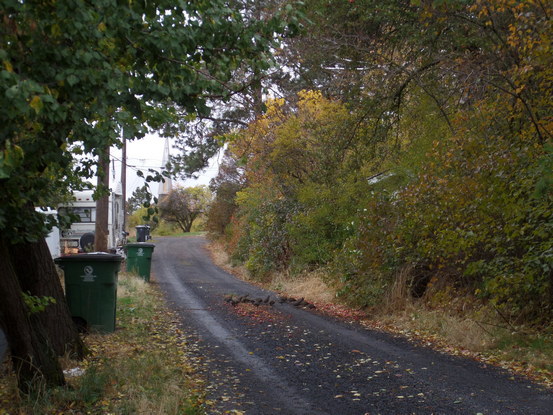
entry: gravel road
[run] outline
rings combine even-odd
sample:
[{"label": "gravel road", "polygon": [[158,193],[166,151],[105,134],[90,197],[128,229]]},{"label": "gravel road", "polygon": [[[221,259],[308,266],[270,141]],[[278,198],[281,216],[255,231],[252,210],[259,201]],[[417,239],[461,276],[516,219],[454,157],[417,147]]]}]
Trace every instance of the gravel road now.
[{"label": "gravel road", "polygon": [[234,306],[224,300],[226,294],[247,295],[251,298],[276,298],[275,293],[264,290],[237,279],[214,265],[205,248],[205,239],[198,237],[176,238],[156,238],[151,273],[172,306],[178,311],[185,329],[197,339],[209,382],[210,398],[216,402],[212,413],[231,413],[234,409],[248,414],[381,415],[478,414],[553,414],[553,394],[537,385],[495,368],[473,361],[443,354],[411,344],[403,339],[324,316],[316,310],[299,309],[290,304],[261,305],[241,304]]}]

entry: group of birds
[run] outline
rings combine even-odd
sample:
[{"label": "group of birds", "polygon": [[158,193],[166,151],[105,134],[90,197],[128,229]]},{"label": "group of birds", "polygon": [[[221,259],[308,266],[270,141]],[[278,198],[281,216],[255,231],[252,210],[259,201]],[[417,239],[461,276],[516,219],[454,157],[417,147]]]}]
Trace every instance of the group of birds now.
[{"label": "group of birds", "polygon": [[231,294],[226,294],[224,298],[226,302],[230,303],[233,307],[241,303],[250,303],[256,306],[264,305],[268,305],[272,306],[275,302],[275,300],[271,299],[269,294],[265,299],[259,298],[253,299],[249,298],[249,294],[239,296]]},{"label": "group of birds", "polygon": [[229,303],[233,306],[236,306],[241,303],[250,303],[257,307],[262,305],[266,305],[273,306],[277,302],[281,304],[286,303],[290,304],[296,307],[299,307],[311,309],[315,309],[317,307],[315,305],[307,301],[302,297],[298,299],[292,297],[280,296],[273,300],[269,294],[264,298],[256,298],[254,299],[249,297],[249,294],[239,296],[231,294],[226,294],[224,297],[225,302]]}]

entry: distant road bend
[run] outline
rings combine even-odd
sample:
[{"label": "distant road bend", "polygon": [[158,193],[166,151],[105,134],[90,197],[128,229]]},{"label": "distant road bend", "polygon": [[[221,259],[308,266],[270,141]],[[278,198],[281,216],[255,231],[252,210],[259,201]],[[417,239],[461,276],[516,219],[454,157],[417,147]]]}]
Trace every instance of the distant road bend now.
[{"label": "distant road bend", "polygon": [[261,414],[360,415],[500,414],[553,415],[553,394],[542,387],[493,367],[486,367],[480,363],[443,354],[411,344],[405,340],[332,319],[314,310],[299,309],[290,304],[241,304],[234,306],[225,301],[225,294],[247,295],[251,298],[276,298],[275,294],[239,280],[214,265],[205,248],[205,240],[200,237],[174,238],[156,238],[152,267],[153,275],[169,301],[180,314],[183,326],[199,339],[200,349],[208,367],[207,375],[211,385],[211,396],[217,403],[213,413],[222,413],[234,409],[253,415]]}]

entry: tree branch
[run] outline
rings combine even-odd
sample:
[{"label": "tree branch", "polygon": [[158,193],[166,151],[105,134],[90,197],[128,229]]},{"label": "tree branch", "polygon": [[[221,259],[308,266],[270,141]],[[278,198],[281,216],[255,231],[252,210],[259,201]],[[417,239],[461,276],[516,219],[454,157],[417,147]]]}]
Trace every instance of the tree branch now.
[{"label": "tree branch", "polygon": [[199,119],[206,120],[210,120],[216,122],[227,122],[242,125],[240,126],[247,127],[249,124],[246,122],[242,121],[238,119],[220,118],[207,116],[203,116]]}]

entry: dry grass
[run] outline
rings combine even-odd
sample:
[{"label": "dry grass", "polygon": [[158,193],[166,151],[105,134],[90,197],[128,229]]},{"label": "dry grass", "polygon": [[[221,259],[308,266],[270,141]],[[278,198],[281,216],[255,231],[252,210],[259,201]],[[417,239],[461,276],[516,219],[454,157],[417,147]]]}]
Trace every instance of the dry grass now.
[{"label": "dry grass", "polygon": [[276,273],[272,276],[271,283],[271,288],[289,296],[303,297],[307,300],[316,303],[332,303],[335,299],[335,291],[324,282],[324,274],[320,271],[314,271],[312,272],[306,272],[299,275],[293,276],[286,273]]},{"label": "dry grass", "polygon": [[245,281],[251,281],[249,274],[245,267],[241,266],[235,266],[231,265],[229,256],[226,251],[223,243],[216,241],[211,241],[207,247],[212,260],[217,266],[223,269],[227,272]]},{"label": "dry grass", "polygon": [[378,320],[386,326],[396,327],[400,330],[414,333],[435,339],[458,348],[478,352],[487,350],[494,346],[496,342],[494,335],[476,318],[478,312],[473,302],[469,307],[469,301],[465,295],[457,295],[446,287],[439,287],[428,289],[428,295],[421,299],[414,299],[410,296],[408,283],[412,270],[406,266],[397,276],[394,284],[383,300],[382,305],[373,311],[373,318]]},{"label": "dry grass", "polygon": [[396,313],[403,310],[407,307],[413,305],[409,295],[407,282],[410,274],[410,268],[404,267],[397,277],[394,284],[383,301],[380,311],[383,315]]},{"label": "dry grass", "polygon": [[482,352],[488,350],[495,345],[496,340],[489,330],[486,330],[482,324],[467,316],[451,315],[443,309],[433,310],[428,309],[424,304],[412,301],[409,303],[405,303],[403,307],[392,312],[380,312],[374,315],[377,320],[386,326],[396,327],[402,331],[406,331],[444,343],[449,344],[456,348],[468,350],[474,352]]},{"label": "dry grass", "polygon": [[140,305],[145,306],[152,300],[150,299],[151,293],[151,285],[143,280],[145,279],[135,277],[127,273],[119,273],[119,279],[117,289],[117,298],[132,298],[133,302]]},{"label": "dry grass", "polygon": [[[304,297],[306,300],[317,303],[330,303],[334,301],[335,297],[335,291],[324,282],[324,272],[320,270],[308,272],[293,276],[286,272],[272,273],[267,279],[267,283],[261,284],[275,291],[291,296]],[[224,246],[221,242],[213,241],[208,246],[211,258],[216,265],[235,276],[245,281],[259,284],[259,281],[253,281],[245,267],[241,266],[232,266]]]}]

